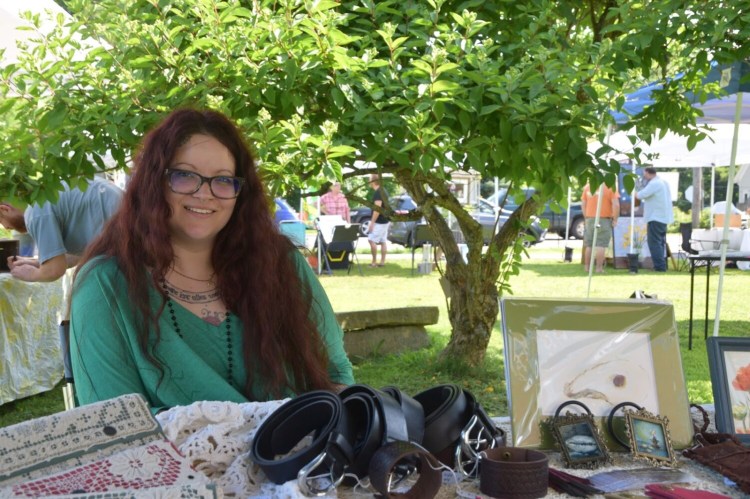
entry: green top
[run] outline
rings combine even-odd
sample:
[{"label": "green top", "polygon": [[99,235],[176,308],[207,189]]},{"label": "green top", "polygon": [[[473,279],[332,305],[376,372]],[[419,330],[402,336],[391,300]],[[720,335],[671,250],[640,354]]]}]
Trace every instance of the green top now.
[{"label": "green top", "polygon": [[[233,377],[231,385],[227,380],[228,364],[227,355],[226,320],[217,326],[208,323],[173,301],[175,316],[183,338],[178,336],[167,306],[159,318],[159,326],[162,336],[154,354],[165,366],[162,380],[160,373],[142,353],[137,340],[137,330],[124,277],[113,259],[99,258],[87,263],[75,285],[71,307],[70,340],[71,360],[78,402],[86,404],[130,393],[139,393],[145,396],[154,412],[177,405],[184,405],[203,400],[245,402],[249,400],[236,388],[244,385],[246,371],[242,357],[242,324],[234,314],[229,316],[233,356]],[[344,350],[343,335],[324,290],[304,259],[295,251],[295,263],[301,280],[311,287],[315,320],[329,354],[329,372],[334,383],[354,384],[351,364]],[[253,400],[264,401],[272,398],[257,380],[253,386]],[[162,299],[152,287],[150,293],[153,310],[158,310]]]}]

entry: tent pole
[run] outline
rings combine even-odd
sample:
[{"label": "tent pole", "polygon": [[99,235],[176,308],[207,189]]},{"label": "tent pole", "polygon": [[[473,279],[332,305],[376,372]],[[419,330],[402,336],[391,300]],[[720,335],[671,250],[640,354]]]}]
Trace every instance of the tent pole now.
[{"label": "tent pole", "polygon": [[565,236],[565,243],[567,247],[567,242],[569,238],[570,221],[571,213],[570,207],[571,201],[571,188],[572,187],[568,186],[567,193],[566,223]]},{"label": "tent pole", "polygon": [[717,292],[717,299],[714,325],[713,336],[719,336],[719,331],[721,304],[724,274],[726,261],[726,256],[729,240],[729,228],[734,186],[735,164],[738,144],[739,128],[742,106],[742,92],[737,92],[734,126],[734,133],[733,137],[728,176],[728,184],[725,205],[725,210],[724,223],[721,241],[720,254],[719,280]]}]

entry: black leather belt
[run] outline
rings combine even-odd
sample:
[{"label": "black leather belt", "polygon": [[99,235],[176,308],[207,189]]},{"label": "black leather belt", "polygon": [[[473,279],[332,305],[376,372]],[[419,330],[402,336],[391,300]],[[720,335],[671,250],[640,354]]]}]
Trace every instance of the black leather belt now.
[{"label": "black leather belt", "polygon": [[418,403],[396,389],[390,388],[385,392],[362,384],[348,386],[340,394],[353,426],[356,437],[352,444],[356,456],[348,469],[360,478],[368,475],[368,468],[373,455],[381,447],[390,441],[410,441],[421,442],[415,438],[424,433],[423,413],[416,408]]},{"label": "black leather belt", "polygon": [[[351,433],[349,421],[340,398],[335,394],[328,391],[318,390],[301,395],[285,403],[266,418],[256,432],[251,449],[251,457],[274,483],[281,484],[296,477],[301,469],[313,462],[319,461],[325,450],[326,457],[331,456],[332,476],[343,477],[343,464],[352,460],[353,452],[346,434]],[[291,452],[307,435],[312,435],[312,442],[298,450]]]},{"label": "black leather belt", "polygon": [[422,445],[442,462],[452,468],[458,467],[461,472],[469,477],[477,474],[478,453],[483,450],[506,444],[504,431],[496,426],[470,392],[462,389],[458,385],[446,384],[427,389],[413,397],[422,404],[425,414],[425,433]]}]

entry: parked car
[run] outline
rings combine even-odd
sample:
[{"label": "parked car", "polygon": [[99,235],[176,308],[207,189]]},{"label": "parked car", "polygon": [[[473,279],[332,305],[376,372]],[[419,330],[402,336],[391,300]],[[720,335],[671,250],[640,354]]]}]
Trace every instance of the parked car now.
[{"label": "parked car", "polygon": [[[545,204],[543,212],[537,216],[542,219],[548,221],[548,231],[564,237],[566,233],[567,211],[563,206],[556,202],[550,202]],[[570,224],[568,234],[577,239],[583,239],[585,223],[582,210],[582,206],[580,202],[572,202],[570,205]],[[501,206],[503,210],[515,211],[519,205],[514,198],[510,198],[506,199],[508,191],[508,187],[500,187],[497,192],[486,199],[492,206]],[[525,188],[523,190],[527,199],[531,197],[535,192],[535,188]]]},{"label": "parked car", "polygon": [[284,221],[299,221],[299,217],[294,209],[288,204],[286,200],[277,197],[274,201],[275,201],[276,211],[275,209],[274,217],[277,225]]},{"label": "parked car", "polygon": [[[417,225],[426,223],[423,218],[422,220],[394,221],[391,223],[388,236],[388,240],[394,243],[402,245],[406,247],[413,247],[415,243],[414,235]],[[391,203],[394,210],[398,212],[407,212],[417,208],[416,204],[409,195],[404,194],[391,199]]]},{"label": "parked car", "polygon": [[[482,224],[485,244],[488,244],[494,232],[496,218],[500,228],[507,221],[512,212],[504,210],[500,217],[495,217],[496,210],[487,200],[481,200],[471,208],[471,216]],[[417,243],[415,235],[417,226],[425,223],[424,219],[419,220],[399,221],[392,221],[388,237],[389,241],[408,247],[413,247]],[[409,211],[417,208],[416,204],[409,195],[404,194],[390,198],[391,207],[396,211]],[[534,217],[528,232],[532,237],[528,240],[528,245],[537,244],[543,240],[547,231],[542,225],[538,217]],[[454,219],[454,230],[458,230],[457,224]]]},{"label": "parked car", "polygon": [[[480,199],[473,207],[471,214],[472,218],[480,222],[483,228],[484,241],[485,245],[489,243],[494,233],[507,222],[513,211],[505,209],[501,209],[501,213],[497,217],[497,208],[485,199]],[[547,230],[543,227],[540,218],[533,215],[531,222],[526,232],[530,237],[524,243],[525,246],[529,246],[534,245],[544,240]],[[454,221],[453,230],[458,231],[458,224]],[[497,221],[497,230],[494,228]]]},{"label": "parked car", "polygon": [[350,215],[351,223],[355,223],[360,224],[360,232],[363,236],[367,237],[367,232],[371,218],[372,214],[371,208],[364,206],[361,206],[350,209]]}]

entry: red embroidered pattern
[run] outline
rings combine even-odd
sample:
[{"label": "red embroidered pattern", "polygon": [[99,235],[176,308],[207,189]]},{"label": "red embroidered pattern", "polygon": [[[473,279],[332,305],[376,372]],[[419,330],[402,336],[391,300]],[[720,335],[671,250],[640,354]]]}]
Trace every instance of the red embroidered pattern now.
[{"label": "red embroidered pattern", "polygon": [[180,481],[194,481],[195,473],[169,441],[163,440],[120,452],[107,458],[38,480],[18,484],[12,488],[16,495],[36,496],[59,495],[77,493],[103,492],[120,489],[136,490],[176,484]]}]

